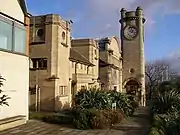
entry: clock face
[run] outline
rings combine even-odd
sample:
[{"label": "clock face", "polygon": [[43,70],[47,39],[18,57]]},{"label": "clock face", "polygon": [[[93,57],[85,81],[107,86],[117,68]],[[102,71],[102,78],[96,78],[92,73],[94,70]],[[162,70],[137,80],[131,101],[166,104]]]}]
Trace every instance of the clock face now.
[{"label": "clock face", "polygon": [[124,31],[124,35],[127,39],[131,40],[135,38],[137,36],[138,32],[137,28],[133,26],[128,26],[126,27],[125,27]]}]

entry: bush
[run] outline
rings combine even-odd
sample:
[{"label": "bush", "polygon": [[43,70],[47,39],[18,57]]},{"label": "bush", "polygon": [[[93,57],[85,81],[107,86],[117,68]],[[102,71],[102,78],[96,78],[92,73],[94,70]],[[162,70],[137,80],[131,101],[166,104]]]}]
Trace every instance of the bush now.
[{"label": "bush", "polygon": [[134,96],[130,95],[128,95],[129,102],[130,106],[129,107],[128,116],[132,116],[135,111],[136,111],[139,106],[138,102],[135,98]]},{"label": "bush", "polygon": [[39,120],[50,123],[57,124],[72,124],[73,120],[73,118],[72,111],[68,110],[69,111],[64,110],[66,111],[62,111],[57,113],[51,113],[35,112],[30,112],[30,119],[34,119]]},{"label": "bush", "polygon": [[76,94],[75,99],[75,106],[83,109],[88,109],[93,108],[101,110],[107,109],[111,109],[112,105],[112,103],[116,103],[116,108],[122,110],[125,116],[131,116],[137,108],[138,106],[138,102],[133,98],[129,96],[124,93],[122,93],[115,91],[111,91],[105,92],[107,91],[101,91],[94,88],[93,89],[87,90],[82,90]]},{"label": "bush", "polygon": [[111,100],[109,98],[109,94],[108,96],[107,92],[101,91],[97,89],[93,88],[89,90],[82,90],[76,94],[75,99],[75,106],[78,106],[82,108],[88,109],[92,108],[101,109],[110,109],[111,107]]},{"label": "bush", "polygon": [[47,114],[36,112],[30,112],[29,114],[29,118],[31,119],[42,120],[45,116],[46,118]]},{"label": "bush", "polygon": [[[127,116],[131,116],[137,108],[139,103],[135,101],[134,98],[130,97],[124,93],[122,93],[114,91],[103,91],[93,88],[94,89],[86,90],[82,90],[76,94],[75,99],[75,105],[73,109],[74,118],[73,123],[76,128],[81,129],[92,129],[90,128],[100,129],[107,128],[114,124],[118,123],[122,121],[124,115]],[[112,107],[112,103],[116,103],[116,111],[111,108]]]},{"label": "bush", "polygon": [[180,109],[179,111],[180,106],[179,101],[180,103],[180,91],[178,90],[180,85],[178,80],[173,80],[171,81],[167,81],[162,83],[159,87],[159,91],[158,95],[154,98],[152,99],[151,104],[151,114],[152,120],[151,125],[152,123],[151,134],[154,135],[179,135],[180,131],[180,125],[179,127],[180,119]]},{"label": "bush", "polygon": [[155,114],[162,114],[171,113],[178,112],[180,107],[180,103],[179,105],[180,100],[180,96],[178,92],[178,91],[175,90],[171,90],[171,91],[160,94],[157,98],[153,100],[151,108],[154,115]]},{"label": "bush", "polygon": [[74,115],[73,124],[75,127],[75,128],[80,129],[92,129],[92,122],[94,115],[95,117],[97,112],[98,113],[96,109],[79,109],[77,107],[74,111]]},{"label": "bush", "polygon": [[98,111],[98,114],[94,116],[91,122],[93,130],[94,129],[102,129],[109,128],[111,124],[110,118],[111,120],[111,114],[107,112],[109,111],[105,110],[100,110],[102,111]]},{"label": "bush", "polygon": [[55,124],[69,124],[73,122],[73,117],[66,115],[63,116],[59,115],[54,115],[50,116],[46,116],[41,119],[45,122],[47,122]]},{"label": "bush", "polygon": [[138,107],[138,103],[133,96],[127,95],[127,94],[114,91],[110,91],[109,94],[110,92],[110,97],[112,101],[112,102],[116,102],[117,108],[122,110],[125,116],[131,116]]},{"label": "bush", "polygon": [[109,110],[105,110],[89,109],[77,109],[75,113],[73,123],[75,127],[75,128],[82,129],[103,129],[108,128],[112,125],[121,122],[123,118],[121,111]]}]

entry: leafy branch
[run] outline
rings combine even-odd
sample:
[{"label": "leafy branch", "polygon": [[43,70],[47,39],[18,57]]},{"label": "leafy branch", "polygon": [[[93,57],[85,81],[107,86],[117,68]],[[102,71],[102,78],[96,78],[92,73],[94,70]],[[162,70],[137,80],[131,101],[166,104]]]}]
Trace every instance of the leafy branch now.
[{"label": "leafy branch", "polygon": [[[2,105],[6,105],[9,106],[8,102],[6,101],[11,98],[6,95],[2,95],[1,97],[0,95],[0,103],[1,107]],[[5,81],[5,80],[0,74],[0,94],[2,94],[3,90],[1,89],[3,85],[3,81]]]}]

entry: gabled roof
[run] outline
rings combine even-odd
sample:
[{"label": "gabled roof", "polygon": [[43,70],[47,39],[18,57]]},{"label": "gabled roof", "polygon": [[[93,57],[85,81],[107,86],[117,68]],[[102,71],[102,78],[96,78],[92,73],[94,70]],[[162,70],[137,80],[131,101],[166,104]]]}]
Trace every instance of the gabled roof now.
[{"label": "gabled roof", "polygon": [[82,63],[86,65],[94,66],[95,65],[88,61],[90,60],[87,59],[82,55],[78,53],[75,49],[71,48],[70,51],[70,58],[68,58],[72,61],[76,61],[80,63]]},{"label": "gabled roof", "polygon": [[26,5],[25,0],[17,0],[24,14],[24,15],[28,15],[27,9]]}]

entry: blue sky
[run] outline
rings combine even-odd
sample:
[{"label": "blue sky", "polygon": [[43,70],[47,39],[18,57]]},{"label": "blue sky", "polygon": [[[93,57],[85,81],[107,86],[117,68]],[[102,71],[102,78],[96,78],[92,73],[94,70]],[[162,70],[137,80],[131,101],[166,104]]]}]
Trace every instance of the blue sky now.
[{"label": "blue sky", "polygon": [[121,1],[123,0],[27,0],[27,4],[29,12],[33,15],[46,14],[51,13],[55,13],[60,14],[60,16],[67,20],[73,20],[72,29],[72,35],[74,38],[91,37],[95,37],[114,36],[119,36],[119,25],[118,21],[120,17],[119,10],[124,7],[130,10],[135,10],[137,6],[141,6],[144,10],[145,18],[146,16],[147,21],[145,25],[145,54],[147,60],[153,60],[171,56],[176,58],[176,57],[180,56],[180,25],[177,23],[180,22],[180,1],[178,0],[127,0]]}]

